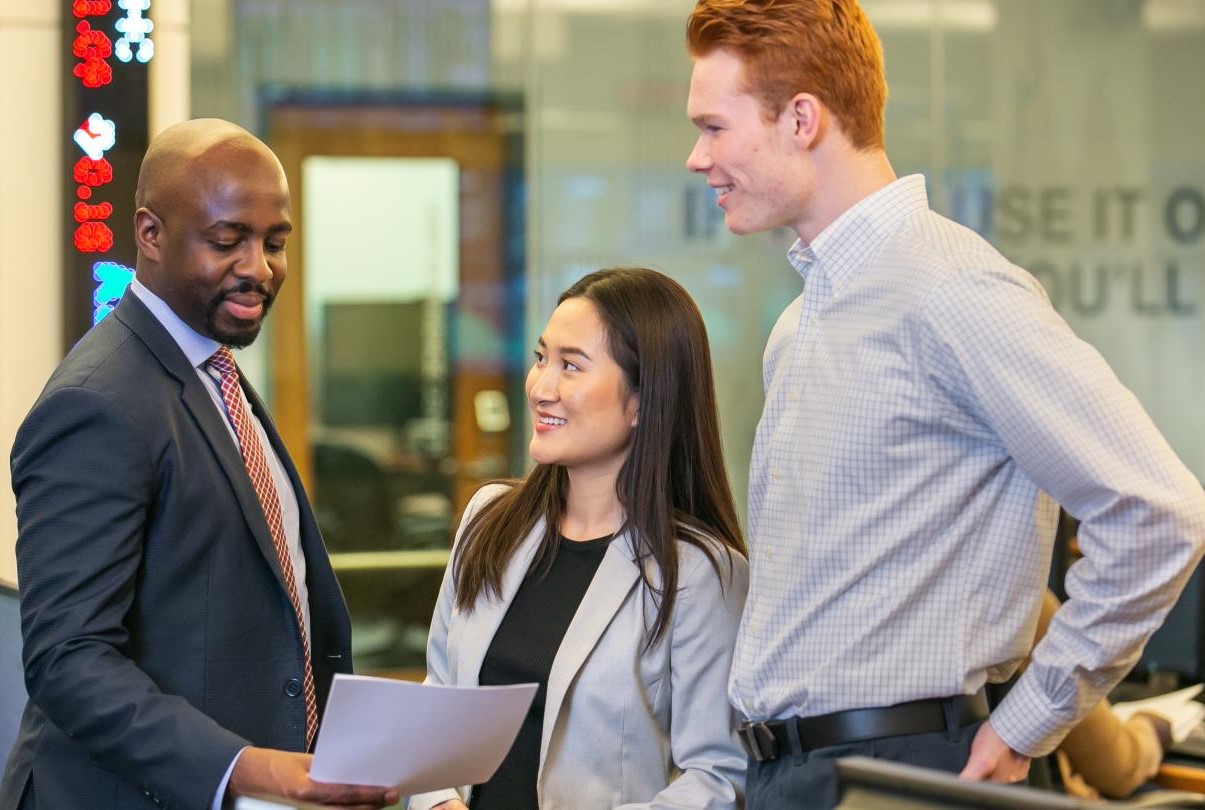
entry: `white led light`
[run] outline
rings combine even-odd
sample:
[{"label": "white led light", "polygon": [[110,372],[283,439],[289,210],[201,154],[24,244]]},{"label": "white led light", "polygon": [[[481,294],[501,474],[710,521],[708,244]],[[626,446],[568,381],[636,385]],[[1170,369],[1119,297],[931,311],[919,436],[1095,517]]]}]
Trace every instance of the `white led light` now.
[{"label": "white led light", "polygon": [[112,120],[106,119],[98,113],[92,113],[80,127],[76,129],[73,138],[75,142],[87,156],[93,160],[100,160],[108,150],[114,146],[116,141],[116,129],[115,124]]},{"label": "white led light", "polygon": [[154,54],[154,47],[149,35],[154,27],[153,22],[143,15],[149,10],[151,0],[118,0],[117,5],[126,11],[126,16],[116,21],[114,27],[122,35],[114,44],[114,54],[120,61],[128,63],[135,58],[142,63],[148,63]]}]

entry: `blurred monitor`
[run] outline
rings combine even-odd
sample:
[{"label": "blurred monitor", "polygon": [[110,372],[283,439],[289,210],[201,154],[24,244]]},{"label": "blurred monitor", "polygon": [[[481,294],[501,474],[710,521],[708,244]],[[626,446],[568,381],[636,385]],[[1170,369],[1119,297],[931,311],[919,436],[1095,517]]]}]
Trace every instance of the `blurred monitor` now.
[{"label": "blurred monitor", "polygon": [[324,306],[323,377],[321,381],[323,422],[329,426],[376,426],[401,427],[421,415],[421,376],[424,302],[333,303]]},{"label": "blurred monitor", "polygon": [[1035,788],[960,780],[956,775],[921,767],[863,757],[839,759],[836,765],[839,796],[838,810],[917,810],[932,808],[997,808],[1012,810],[1060,810],[1064,808],[1101,808],[1102,802],[1089,802]]},{"label": "blurred monitor", "polygon": [[1197,565],[1184,590],[1161,626],[1152,636],[1135,667],[1135,673],[1171,672],[1190,682],[1200,682],[1205,680],[1205,587],[1202,582],[1202,565]]},{"label": "blurred monitor", "polygon": [[[1181,595],[1161,626],[1154,633],[1133,670],[1132,677],[1146,676],[1155,673],[1173,673],[1188,682],[1199,682],[1205,680],[1205,586],[1202,582],[1202,568],[1198,565]],[[1050,586],[1062,601],[1066,599],[1063,582],[1067,570],[1074,562],[1069,552],[1070,541],[1078,533],[1078,521],[1061,511],[1055,558],[1051,570]]]},{"label": "blurred monitor", "polygon": [[1191,682],[1205,681],[1205,623],[1203,619],[1205,604],[1202,583],[1202,567],[1198,566],[1177,602],[1169,613],[1162,626],[1155,632],[1144,650],[1136,667],[1136,673],[1172,672]]}]

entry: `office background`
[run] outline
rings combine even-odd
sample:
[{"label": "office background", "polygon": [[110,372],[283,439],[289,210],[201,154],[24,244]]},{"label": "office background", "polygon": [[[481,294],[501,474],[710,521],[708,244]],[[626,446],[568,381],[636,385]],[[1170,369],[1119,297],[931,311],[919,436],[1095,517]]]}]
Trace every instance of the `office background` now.
[{"label": "office background", "polygon": [[[700,303],[711,333],[730,479],[742,505],[751,443],[761,404],[760,356],[772,322],[801,285],[784,258],[792,235],[730,236],[704,182],[682,166],[695,135],[684,113],[690,66],[683,47],[686,0],[153,0],[156,54],[150,65],[150,130],[193,115],[229,117],[261,135],[280,153],[290,175],[300,233],[290,246],[290,280],[264,337],[240,357],[303,464],[357,622],[357,658],[385,672],[419,667],[426,619],[456,512],[477,483],[524,470],[528,426],[520,387],[531,347],[563,287],[596,266],[638,264],[659,268],[683,282]],[[889,83],[887,146],[898,174],[925,172],[934,207],[977,230],[1038,276],[1075,330],[1100,350],[1199,478],[1205,474],[1205,150],[1205,98],[1194,88],[1205,72],[1205,0],[863,0],[884,42]],[[0,447],[6,459],[16,427],[64,350],[63,268],[70,226],[62,201],[63,141],[72,126],[62,119],[64,1],[0,0]],[[6,464],[0,475],[0,579],[15,577],[13,504]]]}]

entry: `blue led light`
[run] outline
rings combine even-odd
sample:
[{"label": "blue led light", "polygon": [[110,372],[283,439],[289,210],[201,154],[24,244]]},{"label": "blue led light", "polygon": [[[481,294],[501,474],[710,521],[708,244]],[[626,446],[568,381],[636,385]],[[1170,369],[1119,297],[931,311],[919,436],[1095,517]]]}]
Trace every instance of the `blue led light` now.
[{"label": "blue led light", "polygon": [[134,269],[110,260],[93,264],[93,277],[98,283],[93,294],[94,307],[93,316],[93,325],[97,324],[112,311],[128,286],[134,275]]}]

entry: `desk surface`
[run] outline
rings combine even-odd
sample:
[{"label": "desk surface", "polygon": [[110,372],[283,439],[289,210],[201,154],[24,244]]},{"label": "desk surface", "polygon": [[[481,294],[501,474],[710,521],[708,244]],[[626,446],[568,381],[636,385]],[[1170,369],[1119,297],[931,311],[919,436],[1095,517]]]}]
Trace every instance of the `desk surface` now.
[{"label": "desk surface", "polygon": [[1198,764],[1191,764],[1183,760],[1163,762],[1154,780],[1158,784],[1164,788],[1189,791],[1200,793],[1205,793],[1205,763]]}]

